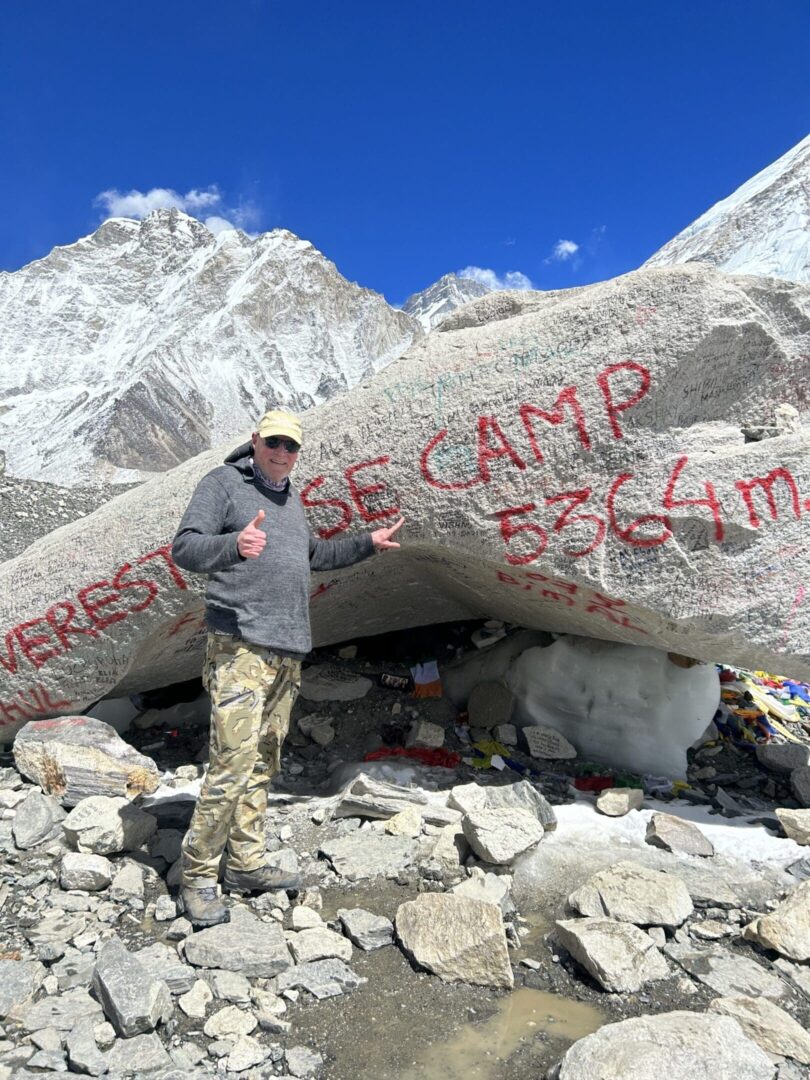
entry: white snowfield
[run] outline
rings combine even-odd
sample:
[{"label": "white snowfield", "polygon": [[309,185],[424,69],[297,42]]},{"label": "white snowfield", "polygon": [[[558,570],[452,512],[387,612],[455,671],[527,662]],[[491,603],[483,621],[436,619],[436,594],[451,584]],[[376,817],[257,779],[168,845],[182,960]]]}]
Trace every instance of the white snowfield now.
[{"label": "white snowfield", "polygon": [[6,451],[8,474],[69,485],[96,480],[123,482],[166,470],[248,427],[271,404],[303,410],[355,385],[402,354],[422,333],[419,322],[389,306],[381,295],[348,282],[312,244],[280,229],[253,238],[235,229],[214,235],[200,222],[176,210],[157,210],[141,222],[112,217],[90,235],[12,273],[0,273],[0,447]]},{"label": "white snowfield", "polygon": [[[315,531],[325,538],[406,518],[401,549],[313,579],[311,608],[316,645],[445,620],[489,616],[522,626],[628,643],[805,678],[810,677],[810,408],[806,356],[810,354],[810,287],[772,279],[738,278],[692,265],[640,271],[609,282],[559,293],[493,293],[459,310],[371,381],[309,412],[296,479]],[[248,433],[244,432],[42,539],[0,568],[0,720],[6,733],[28,718],[79,709],[108,694],[121,695],[194,676],[201,667],[203,580],[179,571],[170,560],[170,542],[196,482]]]},{"label": "white snowfield", "polygon": [[699,261],[729,273],[779,277],[793,281],[810,283],[810,135],[777,160],[750,179],[729,196],[717,203],[647,260],[644,268]]}]

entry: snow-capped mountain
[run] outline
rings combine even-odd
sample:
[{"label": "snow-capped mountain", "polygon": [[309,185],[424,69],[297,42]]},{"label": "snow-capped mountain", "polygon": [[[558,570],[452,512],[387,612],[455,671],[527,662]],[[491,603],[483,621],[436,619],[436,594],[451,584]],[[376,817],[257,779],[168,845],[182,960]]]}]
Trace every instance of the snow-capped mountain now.
[{"label": "snow-capped mountain", "polygon": [[652,256],[643,266],[648,268],[700,260],[728,273],[772,276],[810,284],[810,135],[776,161],[750,179],[729,196],[716,204]]},{"label": "snow-capped mountain", "polygon": [[457,308],[475,299],[482,297],[491,291],[487,286],[476,280],[461,277],[454,273],[448,273],[427,288],[410,296],[401,307],[403,311],[420,322],[425,332],[429,332],[449,314]]},{"label": "snow-capped mountain", "polygon": [[211,446],[248,429],[264,409],[277,403],[300,411],[349,388],[398,357],[422,331],[418,321],[389,306],[381,295],[347,281],[313,245],[282,229],[253,238],[234,230],[214,235],[200,222],[176,210],[158,210],[141,222],[112,217],[90,235],[12,273],[0,273],[0,447],[6,452],[9,475],[70,485],[93,480],[124,481],[169,468]]}]

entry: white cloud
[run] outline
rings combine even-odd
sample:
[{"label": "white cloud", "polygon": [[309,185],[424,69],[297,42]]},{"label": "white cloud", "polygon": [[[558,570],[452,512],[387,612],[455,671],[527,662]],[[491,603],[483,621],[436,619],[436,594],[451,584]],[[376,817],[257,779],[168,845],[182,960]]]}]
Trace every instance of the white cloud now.
[{"label": "white cloud", "polygon": [[518,271],[508,271],[501,277],[492,269],[473,266],[468,266],[457,273],[461,277],[479,282],[492,290],[531,290],[534,286],[528,276]]},{"label": "white cloud", "polygon": [[[145,191],[134,189],[127,192],[111,189],[101,192],[94,201],[96,205],[102,207],[107,216],[116,216],[142,219],[157,209],[176,209],[200,218],[212,233],[216,234],[229,229],[243,229],[248,232],[250,227],[258,225],[260,215],[257,207],[251,203],[244,203],[235,208],[224,207],[222,193],[215,184],[205,189],[192,189],[183,194],[173,189],[156,187]],[[203,218],[199,211],[214,211]]]},{"label": "white cloud", "polygon": [[554,260],[559,261],[567,261],[573,258],[579,250],[579,244],[571,240],[565,239],[560,239],[555,246],[551,255],[548,261]]}]

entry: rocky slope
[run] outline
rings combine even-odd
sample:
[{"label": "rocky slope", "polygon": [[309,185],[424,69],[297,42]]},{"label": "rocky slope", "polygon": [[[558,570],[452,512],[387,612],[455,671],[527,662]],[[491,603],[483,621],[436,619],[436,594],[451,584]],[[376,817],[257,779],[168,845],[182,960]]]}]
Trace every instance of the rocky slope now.
[{"label": "rocky slope", "polygon": [[729,196],[716,204],[647,260],[645,267],[661,266],[698,261],[733,274],[750,274],[779,277],[794,281],[810,283],[810,135],[776,161],[750,179]]},{"label": "rocky slope", "polygon": [[312,244],[280,229],[253,238],[235,230],[214,235],[198,221],[175,210],[158,210],[141,222],[110,218],[94,233],[12,273],[0,273],[0,444],[6,451],[10,475],[65,484],[96,481],[122,482],[171,467],[248,427],[270,403],[302,410],[356,384],[403,353],[422,332],[419,324],[375,293],[347,281]]}]

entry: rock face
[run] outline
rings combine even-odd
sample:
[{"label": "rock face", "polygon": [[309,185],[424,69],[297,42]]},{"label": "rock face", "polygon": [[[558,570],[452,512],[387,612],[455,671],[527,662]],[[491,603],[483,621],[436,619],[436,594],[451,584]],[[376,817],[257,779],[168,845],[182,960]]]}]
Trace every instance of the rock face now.
[{"label": "rock face", "polygon": [[[794,603],[810,561],[802,540],[810,488],[807,375],[809,287],[769,279],[733,278],[700,266],[645,271],[568,292],[492,294],[462,309],[369,383],[306,414],[306,450],[294,480],[307,499],[315,534],[338,535],[404,514],[408,523],[401,551],[348,569],[314,576],[312,611],[317,645],[426,623],[486,615],[520,625],[652,647],[702,659],[810,678],[810,605]],[[138,691],[196,676],[201,666],[200,595],[204,584],[174,567],[168,546],[196,482],[245,437],[235,429],[232,438],[39,541],[0,568],[0,727],[6,740],[27,720],[80,710],[101,696]],[[756,582],[756,600],[728,583],[754,579],[762,566],[783,568]],[[799,423],[778,428],[773,412],[781,402],[796,405]],[[748,443],[743,430],[769,436]]]},{"label": "rock face", "polygon": [[645,1080],[657,1080],[664,1076],[677,1077],[681,1080],[716,1080],[721,1077],[737,1080],[775,1080],[776,1068],[763,1051],[744,1035],[739,1025],[729,1017],[688,1012],[672,1012],[626,1020],[605,1026],[575,1043],[566,1053],[560,1064],[550,1075],[553,1080]]},{"label": "rock face", "polygon": [[[141,222],[120,218],[109,219],[93,233],[0,279],[3,328],[0,356],[0,399],[6,406],[0,422],[0,441],[7,451],[10,474],[73,483],[83,479],[129,478],[167,469],[246,427],[274,401],[302,410],[352,386],[398,356],[422,333],[419,324],[375,293],[347,281],[313,245],[282,229],[253,237],[232,229],[215,236],[199,221],[175,210],[157,210]],[[61,435],[57,445],[44,434],[58,425]],[[68,415],[62,408],[66,393],[73,404]]]},{"label": "rock face", "polygon": [[72,807],[85,798],[96,795],[123,797],[129,799],[153,792],[159,784],[159,772],[154,761],[137,751],[122,739],[110,725],[88,716],[70,716],[62,719],[28,723],[19,731],[14,741],[14,759],[18,770],[48,793],[58,798],[64,806]]},{"label": "rock face", "polygon": [[810,880],[800,883],[772,913],[755,920],[746,927],[744,936],[793,960],[801,962],[810,960]]},{"label": "rock face", "polygon": [[649,869],[639,864],[624,861],[597,873],[584,885],[569,896],[569,904],[582,915],[594,917],[606,916],[624,922],[629,922],[641,926],[661,926],[676,929],[693,912],[693,905],[688,890],[682,881],[673,875]]},{"label": "rock face", "polygon": [[668,965],[648,934],[634,926],[603,918],[585,918],[572,920],[561,920],[556,922],[557,936],[560,943],[606,990],[613,992],[637,991],[649,981],[664,978],[669,974]]},{"label": "rock face", "polygon": [[395,922],[397,935],[404,950],[416,963],[449,982],[459,981],[488,986],[511,989],[514,981],[508,954],[505,931],[500,910],[490,903],[454,895],[426,893],[399,906]]}]

